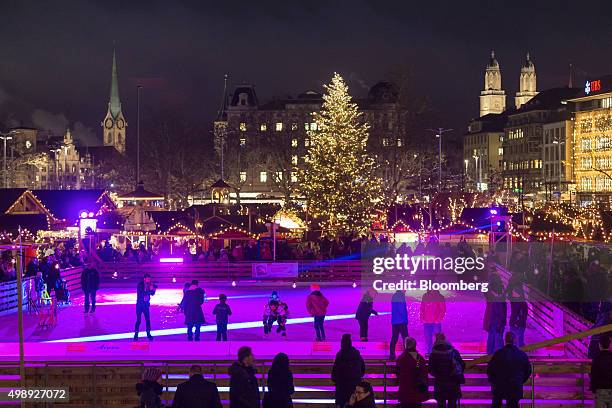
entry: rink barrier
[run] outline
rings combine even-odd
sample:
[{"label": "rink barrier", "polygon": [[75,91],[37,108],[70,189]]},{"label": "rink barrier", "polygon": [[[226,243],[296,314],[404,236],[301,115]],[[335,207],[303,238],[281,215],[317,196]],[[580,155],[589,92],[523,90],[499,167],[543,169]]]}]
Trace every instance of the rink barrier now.
[{"label": "rink barrier", "polygon": [[[158,367],[163,373],[161,383],[164,389],[163,400],[169,407],[178,384],[187,380],[189,367],[194,363],[202,366],[204,376],[218,386],[224,406],[228,407],[229,391],[228,367],[233,363],[229,360],[177,361],[86,362],[28,363],[26,367],[26,387],[39,387],[70,386],[70,402],[65,404],[55,403],[54,407],[90,408],[97,407],[136,407],[138,402],[134,387],[146,367]],[[592,396],[588,389],[588,375],[591,363],[587,360],[567,360],[536,360],[532,362],[533,374],[524,386],[524,398],[521,402],[521,408],[547,407],[568,408],[592,406]],[[329,359],[292,359],[291,364],[296,390],[293,399],[295,408],[331,407],[334,396],[334,385],[330,378],[333,362]],[[397,407],[397,385],[395,363],[383,360],[366,360],[366,375],[364,379],[373,385],[379,407]],[[462,399],[460,404],[464,407],[477,408],[490,406],[491,395],[486,375],[486,365],[480,364],[469,368],[466,372],[466,382],[462,387]],[[0,363],[0,387],[18,386],[18,366]],[[272,361],[268,359],[257,361],[257,375],[261,389],[265,389],[266,377]],[[424,407],[435,406],[435,401],[429,400]],[[429,389],[433,391],[433,383],[430,378]]]},{"label": "rink barrier", "polygon": [[[12,313],[17,311],[18,296],[17,289],[17,285],[16,281],[0,282],[0,315]],[[67,281],[67,286],[72,296],[79,293],[81,290],[80,277],[84,267],[74,267],[61,270],[60,276]],[[34,284],[34,278],[26,278],[22,281],[23,301],[23,310],[28,310],[28,297],[31,289]]]},{"label": "rink barrier", "polygon": [[[545,294],[529,285],[525,284],[524,288],[528,306],[530,321],[539,332],[546,338],[553,338],[571,334],[581,333],[593,327],[592,323],[563,305],[553,301]],[[586,358],[588,354],[588,350],[589,338],[583,338],[565,343],[565,352],[567,356],[578,358]],[[511,272],[498,264],[497,269],[506,286],[511,276]]]}]

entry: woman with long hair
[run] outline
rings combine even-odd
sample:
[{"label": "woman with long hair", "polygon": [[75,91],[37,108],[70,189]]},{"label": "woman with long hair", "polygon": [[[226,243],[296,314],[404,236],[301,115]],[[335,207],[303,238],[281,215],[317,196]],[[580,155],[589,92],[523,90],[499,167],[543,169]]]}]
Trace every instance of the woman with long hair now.
[{"label": "woman with long hair", "polygon": [[270,369],[268,373],[267,386],[268,390],[264,397],[263,404],[263,408],[289,408],[293,407],[291,396],[294,392],[293,376],[290,368],[288,355],[284,353],[278,353],[274,358]]}]

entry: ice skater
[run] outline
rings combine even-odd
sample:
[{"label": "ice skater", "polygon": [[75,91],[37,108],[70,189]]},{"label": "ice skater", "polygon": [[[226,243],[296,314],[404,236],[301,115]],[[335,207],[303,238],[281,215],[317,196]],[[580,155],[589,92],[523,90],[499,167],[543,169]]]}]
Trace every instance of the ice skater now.
[{"label": "ice skater", "polygon": [[150,341],[154,340],[151,334],[150,309],[150,299],[155,293],[157,288],[156,284],[151,281],[151,274],[145,273],[142,281],[137,284],[137,292],[136,313],[137,319],[135,325],[134,341],[138,341],[138,335],[141,321],[141,317],[143,314],[145,318],[147,338]]},{"label": "ice skater", "polygon": [[358,306],[355,317],[359,323],[360,333],[360,341],[364,342],[368,342],[368,327],[369,319],[372,314],[378,316],[378,312],[373,309],[373,294],[368,290],[363,296]]},{"label": "ice skater", "polygon": [[288,307],[286,303],[279,300],[271,300],[266,307],[264,311],[264,334],[267,335],[272,332],[272,327],[275,321],[278,323],[277,334],[279,331],[284,338],[286,335],[286,324],[289,312]]},{"label": "ice skater", "polygon": [[224,294],[219,294],[219,302],[214,308],[212,313],[215,315],[216,319],[217,328],[216,341],[227,341],[227,332],[228,318],[232,313],[230,306],[226,303],[227,301],[227,296]]},{"label": "ice skater", "polygon": [[391,322],[392,326],[392,336],[390,342],[390,360],[396,360],[396,347],[400,334],[404,342],[408,335],[408,315],[406,302],[405,291],[399,290],[394,293],[391,300],[392,304]]},{"label": "ice skater", "polygon": [[306,307],[308,312],[314,319],[314,326],[316,334],[316,341],[325,341],[326,337],[324,327],[324,321],[329,303],[328,299],[321,293],[319,285],[315,284],[311,285],[312,292],[307,296]]}]

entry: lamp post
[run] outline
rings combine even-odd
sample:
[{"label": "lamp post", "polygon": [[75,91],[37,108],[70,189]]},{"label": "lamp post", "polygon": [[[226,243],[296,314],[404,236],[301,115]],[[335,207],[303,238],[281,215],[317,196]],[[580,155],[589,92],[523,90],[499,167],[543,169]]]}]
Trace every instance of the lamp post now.
[{"label": "lamp post", "polygon": [[565,143],[559,139],[561,138],[559,137],[555,137],[552,143],[556,145],[557,145],[558,151],[558,186],[559,198],[559,202],[561,202],[561,195],[562,173],[562,169],[561,150],[561,145]]},{"label": "lamp post", "polygon": [[438,137],[439,145],[439,173],[438,188],[438,192],[442,192],[442,168],[441,164],[442,160],[442,136],[444,133],[452,131],[454,129],[435,128],[437,129],[426,129],[429,131],[435,133],[436,137],[437,139]]},{"label": "lamp post", "polygon": [[465,169],[464,173],[464,177],[463,186],[465,192],[467,182],[468,174],[468,167],[469,161],[468,159],[464,159]]},{"label": "lamp post", "polygon": [[10,135],[15,132],[13,130],[3,134],[1,133],[0,132],[0,137],[3,141],[3,172],[4,188],[8,188],[8,181],[7,158],[7,141],[14,139]]},{"label": "lamp post", "polygon": [[137,153],[136,176],[136,184],[140,183],[140,91],[143,87],[141,85],[137,85]]},{"label": "lamp post", "polygon": [[475,161],[475,179],[477,179],[478,180],[476,188],[477,191],[480,191],[481,180],[480,176],[479,167],[479,160],[478,162],[479,157],[478,155],[474,155],[473,157]]}]

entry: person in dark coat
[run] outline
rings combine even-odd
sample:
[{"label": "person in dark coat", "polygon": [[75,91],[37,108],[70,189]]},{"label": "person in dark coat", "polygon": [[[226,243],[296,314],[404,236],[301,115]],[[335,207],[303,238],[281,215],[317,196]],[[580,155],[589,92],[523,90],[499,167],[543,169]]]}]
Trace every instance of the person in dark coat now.
[{"label": "person in dark coat", "polygon": [[254,357],[250,347],[244,346],[238,350],[238,361],[234,362],[229,369],[230,379],[230,408],[260,408],[260,398],[258,382],[256,376],[256,371],[253,366],[254,362]]},{"label": "person in dark coat", "polygon": [[375,397],[374,393],[373,388],[369,382],[362,381],[357,384],[348,401],[344,406],[344,408],[375,408]]},{"label": "person in dark coat", "polygon": [[39,264],[39,260],[37,257],[33,257],[29,263],[28,263],[26,271],[27,271],[25,276],[28,277],[35,277],[38,272],[40,271]]},{"label": "person in dark coat", "polygon": [[60,267],[59,263],[54,261],[50,266],[46,278],[47,290],[50,295],[52,289],[56,295],[57,297],[57,287],[60,282]]},{"label": "person in dark coat", "polygon": [[90,310],[90,301],[91,303],[91,313],[95,313],[96,303],[96,293],[99,288],[99,273],[93,264],[83,269],[81,276],[81,286],[85,297],[84,302],[84,313],[88,313]]},{"label": "person in dark coat", "polygon": [[396,347],[400,334],[404,342],[408,335],[408,314],[405,293],[405,291],[399,290],[393,294],[391,299],[392,305],[391,317],[392,331],[392,335],[390,343],[390,360],[395,360],[396,356]]},{"label": "person in dark coat", "polygon": [[355,317],[359,324],[360,332],[360,340],[367,342],[368,340],[368,325],[369,319],[371,314],[378,316],[378,312],[373,309],[373,297],[368,290],[363,296],[358,306]]},{"label": "person in dark coat", "polygon": [[528,311],[528,307],[525,301],[524,289],[521,282],[508,287],[508,295],[510,303],[510,307],[509,330],[514,333],[517,341],[517,345],[521,347],[525,345],[524,337],[527,323]]},{"label": "person in dark coat", "polygon": [[146,326],[147,338],[151,341],[153,338],[150,332],[151,331],[150,312],[150,298],[156,293],[157,285],[152,282],[150,274],[146,273],[144,276],[142,281],[137,284],[137,294],[136,311],[137,319],[135,325],[134,341],[138,341],[138,334],[141,321],[141,316],[144,314]]},{"label": "person in dark coat", "polygon": [[178,385],[174,397],[172,405],[173,408],[222,408],[219,393],[216,385],[203,378],[201,365],[194,365],[190,368],[189,375],[189,380]]},{"label": "person in dark coat", "polygon": [[503,334],[506,326],[507,314],[507,310],[506,297],[504,293],[504,286],[498,274],[493,274],[489,282],[489,291],[485,294],[487,302],[483,322],[483,329],[488,332],[487,345],[487,354],[491,355],[503,346]]},{"label": "person in dark coat", "polygon": [[532,371],[531,364],[527,355],[515,345],[515,335],[511,332],[507,332],[505,338],[505,346],[499,350],[495,352],[487,367],[487,374],[491,387],[493,396],[492,403],[492,408],[502,408],[502,400],[506,400],[506,406],[509,408],[518,408],[520,399],[523,398],[523,384],[530,378]]},{"label": "person in dark coat", "polygon": [[610,349],[611,340],[610,333],[606,333],[599,336],[599,345],[600,351],[596,357],[592,361],[590,376],[590,390],[594,393],[596,401],[596,408],[603,407],[612,407],[612,352]]},{"label": "person in dark coat", "polygon": [[274,358],[271,368],[268,373],[267,385],[268,391],[264,397],[263,404],[263,408],[289,408],[293,407],[292,396],[295,390],[293,380],[293,376],[289,366],[289,359],[286,353],[278,353]]},{"label": "person in dark coat", "polygon": [[162,407],[161,396],[163,392],[163,388],[160,382],[162,374],[161,370],[158,368],[148,368],[142,373],[141,382],[136,384],[136,389],[139,400],[138,408],[158,408]]},{"label": "person in dark coat", "polygon": [[198,286],[198,280],[193,280],[189,289],[185,292],[184,299],[184,306],[183,304],[185,319],[185,323],[187,326],[187,331],[188,341],[194,341],[193,330],[195,326],[195,341],[200,341],[200,332],[201,326],[204,322],[204,315],[202,309],[202,305],[204,301],[204,290]]},{"label": "person in dark coat", "polygon": [[429,400],[428,389],[428,374],[426,360],[416,351],[416,339],[409,337],[405,341],[405,351],[397,358],[396,371],[397,379],[399,384],[398,397],[401,408],[422,408],[422,402]]},{"label": "person in dark coat", "polygon": [[331,378],[335,385],[335,402],[337,406],[342,407],[347,403],[356,386],[361,380],[365,373],[365,363],[358,350],[352,346],[351,335],[345,332],[341,339],[341,347],[336,355],[332,371]]},{"label": "person in dark coat", "polygon": [[430,375],[434,377],[434,396],[440,408],[456,408],[461,397],[461,384],[465,383],[465,379],[464,375],[465,365],[460,354],[447,340],[443,333],[436,334],[436,340],[429,358],[428,366]]}]

